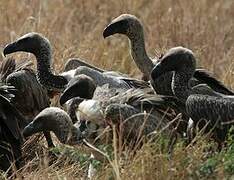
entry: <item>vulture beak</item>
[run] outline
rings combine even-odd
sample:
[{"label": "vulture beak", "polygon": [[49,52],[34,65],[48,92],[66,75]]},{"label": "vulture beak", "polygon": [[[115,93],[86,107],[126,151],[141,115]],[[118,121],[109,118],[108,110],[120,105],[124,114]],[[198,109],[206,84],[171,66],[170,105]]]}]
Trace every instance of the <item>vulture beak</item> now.
[{"label": "vulture beak", "polygon": [[72,86],[68,88],[64,90],[65,91],[61,94],[60,99],[60,105],[62,106],[63,105],[69,100],[77,96],[74,96],[74,92]]},{"label": "vulture beak", "polygon": [[17,51],[17,43],[15,42],[8,44],[4,47],[3,54],[5,58],[6,56],[6,55],[10,54],[16,51]]},{"label": "vulture beak", "polygon": [[30,123],[25,127],[23,131],[23,135],[25,138],[34,134],[35,133],[39,132],[41,130],[42,124],[41,123],[37,123],[37,125],[36,125],[32,122]]},{"label": "vulture beak", "polygon": [[122,34],[126,34],[128,29],[128,21],[126,20],[121,20],[117,21],[112,21],[112,23],[111,23],[104,29],[103,33],[103,37],[105,38],[117,33]]}]

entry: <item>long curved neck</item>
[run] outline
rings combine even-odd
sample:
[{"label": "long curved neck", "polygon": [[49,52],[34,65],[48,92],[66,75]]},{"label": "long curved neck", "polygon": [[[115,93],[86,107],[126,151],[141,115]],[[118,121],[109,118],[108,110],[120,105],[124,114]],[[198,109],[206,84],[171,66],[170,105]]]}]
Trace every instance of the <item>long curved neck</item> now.
[{"label": "long curved neck", "polygon": [[172,91],[172,82],[173,72],[168,72],[162,75],[158,78],[154,80],[152,84],[157,94],[172,96],[174,96],[174,93]]},{"label": "long curved neck", "polygon": [[172,90],[174,94],[178,99],[184,103],[185,103],[187,99],[192,92],[191,93],[191,89],[189,85],[189,82],[193,75],[194,71],[192,69],[188,68],[185,68],[178,71],[173,72],[172,85]]},{"label": "long curved neck", "polygon": [[41,47],[39,51],[36,53],[35,54],[37,61],[37,77],[40,83],[47,88],[50,89],[61,91],[63,90],[68,82],[67,81],[64,77],[60,76],[57,76],[52,73],[51,68],[52,55],[51,48],[49,47]]},{"label": "long curved neck", "polygon": [[153,69],[154,65],[152,60],[151,60],[147,54],[146,50],[145,49],[145,44],[143,31],[142,33],[141,31],[137,33],[136,34],[135,36],[131,36],[129,37],[131,49],[131,53],[132,57],[135,62],[137,66],[144,75],[149,77],[152,69]]}]

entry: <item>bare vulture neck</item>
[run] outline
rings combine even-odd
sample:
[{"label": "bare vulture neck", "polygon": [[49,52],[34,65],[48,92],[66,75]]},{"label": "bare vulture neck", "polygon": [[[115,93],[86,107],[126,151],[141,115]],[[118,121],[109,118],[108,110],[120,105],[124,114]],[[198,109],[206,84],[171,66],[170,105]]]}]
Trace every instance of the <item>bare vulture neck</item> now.
[{"label": "bare vulture neck", "polygon": [[132,57],[135,62],[137,66],[143,74],[149,77],[150,75],[151,70],[153,69],[154,65],[152,61],[147,54],[147,53],[145,49],[145,45],[144,36],[143,32],[139,32],[134,36],[128,38],[130,39],[131,53]]},{"label": "bare vulture neck", "polygon": [[191,89],[189,85],[189,82],[193,75],[194,71],[189,68],[188,68],[181,69],[183,70],[173,72],[172,83],[172,89],[173,93],[181,102],[185,103],[187,99],[192,92],[191,93]]},{"label": "bare vulture neck", "polygon": [[40,83],[46,87],[46,88],[60,91],[64,89],[67,83],[67,80],[63,77],[54,75],[51,70],[52,52],[51,48],[48,44],[47,46],[41,47],[39,51],[35,53],[35,54],[37,61],[37,76]]},{"label": "bare vulture neck", "polygon": [[52,58],[52,51],[50,46],[45,46],[47,47],[42,46],[35,54],[37,61],[37,67],[38,71],[46,71],[51,74],[52,74],[51,70]]}]

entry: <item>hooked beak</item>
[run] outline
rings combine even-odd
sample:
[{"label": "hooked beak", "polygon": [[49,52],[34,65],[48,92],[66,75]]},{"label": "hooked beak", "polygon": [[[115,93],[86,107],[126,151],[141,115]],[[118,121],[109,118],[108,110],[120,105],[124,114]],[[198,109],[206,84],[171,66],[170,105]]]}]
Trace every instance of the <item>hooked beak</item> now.
[{"label": "hooked beak", "polygon": [[104,29],[103,34],[104,39],[114,34],[113,28],[112,28],[111,24],[109,25]]},{"label": "hooked beak", "polygon": [[4,47],[3,54],[5,58],[6,56],[7,55],[17,51],[17,43],[15,42],[8,44]]},{"label": "hooked beak", "polygon": [[34,123],[32,122],[30,123],[25,127],[23,131],[23,135],[25,138],[34,134],[40,131],[40,127],[35,127]]},{"label": "hooked beak", "polygon": [[125,20],[121,20],[119,21],[110,23],[104,30],[103,33],[103,37],[105,38],[117,33],[122,34],[126,34],[127,32],[128,26],[128,22]]},{"label": "hooked beak", "polygon": [[61,93],[60,100],[60,105],[64,105],[67,101],[77,96],[74,95],[73,87],[72,89],[73,86],[66,88],[62,94]]}]

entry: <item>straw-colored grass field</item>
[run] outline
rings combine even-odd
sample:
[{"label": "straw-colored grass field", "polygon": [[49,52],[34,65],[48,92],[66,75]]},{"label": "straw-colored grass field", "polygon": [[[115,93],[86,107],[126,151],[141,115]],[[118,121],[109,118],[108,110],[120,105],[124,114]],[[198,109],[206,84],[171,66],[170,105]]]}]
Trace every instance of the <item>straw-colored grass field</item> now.
[{"label": "straw-colored grass field", "polygon": [[[234,2],[230,0],[192,0],[188,1],[184,0],[99,0],[93,1],[75,0],[0,0],[0,50],[8,43],[28,32],[34,31],[44,34],[51,42],[53,49],[53,68],[57,73],[61,71],[68,58],[79,57],[97,66],[126,73],[133,77],[141,77],[129,54],[129,46],[126,37],[116,35],[107,39],[103,39],[102,32],[105,26],[114,18],[123,13],[128,13],[136,15],[144,25],[146,45],[146,49],[151,56],[157,56],[174,46],[182,46],[192,49],[198,61],[198,66],[209,70],[229,87],[234,89],[233,73],[234,67]],[[234,154],[231,136],[226,149],[216,154],[215,144],[204,139],[199,140],[194,146],[185,147],[181,141],[176,145],[172,158],[168,156],[164,147],[167,142],[163,137],[153,143],[147,143],[134,154],[127,151],[123,152],[108,150],[115,149],[115,145],[104,146],[102,150],[110,154],[111,162],[102,159],[92,162],[99,168],[93,179],[198,179],[202,178],[221,179],[230,177],[234,172]],[[16,173],[18,178],[33,179],[78,179],[85,178],[89,159],[89,151],[81,147],[71,147],[58,144],[58,148],[52,151],[60,152],[59,159],[52,161],[47,158],[48,151],[43,140],[39,139],[37,144],[30,148],[24,147],[24,151],[27,156],[25,166]],[[34,60],[33,56],[23,53],[16,54],[16,59],[29,56]],[[25,146],[31,144],[27,142]]]}]

